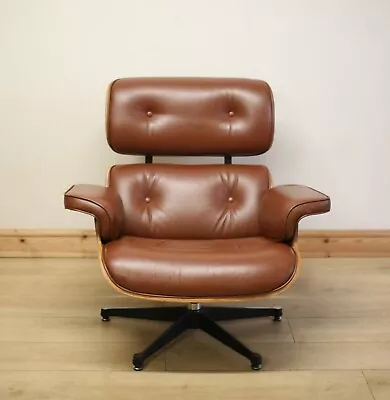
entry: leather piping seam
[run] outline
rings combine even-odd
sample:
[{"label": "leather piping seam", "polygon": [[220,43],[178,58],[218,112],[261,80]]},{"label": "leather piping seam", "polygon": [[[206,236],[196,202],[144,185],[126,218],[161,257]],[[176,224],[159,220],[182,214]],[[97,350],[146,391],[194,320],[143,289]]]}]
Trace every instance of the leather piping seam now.
[{"label": "leather piping seam", "polygon": [[271,124],[272,140],[268,150],[271,148],[274,141],[275,122],[275,104],[273,92],[268,82],[264,81],[263,80],[264,83],[267,87],[269,91],[270,98],[271,116],[272,116],[271,120]]},{"label": "leather piping seam", "polygon": [[[298,207],[303,206],[309,204],[318,203],[327,202],[330,200],[328,199],[325,199],[321,200],[308,201],[301,203],[297,204],[290,209],[287,215],[285,223],[284,234],[282,238],[282,240],[287,240],[287,231],[288,221],[291,213]],[[298,222],[303,218],[311,215],[315,215],[322,214],[322,212],[317,212],[315,213],[309,213],[305,214],[300,218],[299,218]]]},{"label": "leather piping seam", "polygon": [[[109,233],[111,237],[112,235],[113,227],[114,223],[111,218],[110,215],[104,207],[95,201],[92,200],[79,197],[71,196],[73,195],[66,194],[67,197],[70,198],[79,200],[84,201],[87,203],[90,203],[95,205],[102,209],[103,211],[106,215],[108,219],[109,223]],[[99,218],[96,214],[92,213],[90,213],[83,211],[87,214],[92,215],[97,218]],[[80,210],[73,208],[68,208],[74,211],[80,211]]]},{"label": "leather piping seam", "polygon": [[105,117],[106,137],[110,148],[114,151],[115,151],[111,145],[110,143],[111,141],[110,135],[111,137],[109,123],[110,118],[111,100],[112,89],[115,83],[120,80],[120,78],[116,78],[118,79],[113,80],[109,86],[107,92],[106,98]]}]

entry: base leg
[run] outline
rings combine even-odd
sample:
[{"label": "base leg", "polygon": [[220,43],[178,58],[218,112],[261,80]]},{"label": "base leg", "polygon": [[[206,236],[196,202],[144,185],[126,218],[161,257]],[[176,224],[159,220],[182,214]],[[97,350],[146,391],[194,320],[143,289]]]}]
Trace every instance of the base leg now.
[{"label": "base leg", "polygon": [[235,307],[206,307],[201,311],[209,318],[214,321],[226,321],[233,320],[254,318],[267,317],[272,317],[276,321],[281,321],[283,312],[281,307],[276,307],[241,308]]},{"label": "base leg", "polygon": [[183,333],[187,329],[189,328],[188,315],[185,315],[172,325],[164,332],[151,344],[143,351],[139,353],[134,354],[133,359],[133,368],[135,371],[139,371],[143,369],[144,363],[146,360]]},{"label": "base leg", "polygon": [[252,369],[257,370],[261,369],[262,363],[262,357],[257,353],[253,352],[213,321],[224,321],[264,317],[271,317],[276,321],[280,321],[283,313],[282,309],[278,307],[259,308],[213,307],[208,307],[202,308],[197,304],[194,303],[187,307],[127,308],[101,308],[101,317],[103,321],[109,321],[111,317],[118,317],[150,320],[159,321],[173,321],[173,323],[167,330],[142,352],[134,354],[133,359],[133,366],[134,370],[139,371],[143,369],[146,360],[183,333],[186,329],[200,329],[240,354],[250,360]]},{"label": "base leg", "polygon": [[207,317],[202,315],[200,320],[200,324],[199,328],[208,334],[243,356],[250,360],[252,369],[257,370],[261,369],[262,365],[262,361],[261,356],[257,353],[252,352],[252,351],[234,337],[214,322]]},{"label": "base leg", "polygon": [[188,310],[184,307],[157,307],[153,308],[101,308],[101,317],[102,321],[109,321],[111,317],[118,317],[127,318],[142,319],[158,321],[175,321],[184,315]]}]

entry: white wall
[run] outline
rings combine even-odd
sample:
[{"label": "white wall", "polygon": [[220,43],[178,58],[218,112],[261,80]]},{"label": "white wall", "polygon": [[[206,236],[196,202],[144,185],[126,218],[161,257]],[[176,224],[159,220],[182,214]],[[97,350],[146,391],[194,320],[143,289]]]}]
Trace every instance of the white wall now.
[{"label": "white wall", "polygon": [[63,210],[63,192],[73,183],[104,183],[107,169],[113,162],[135,161],[132,157],[115,156],[106,145],[104,130],[105,89],[111,80],[125,76],[226,76],[261,78],[269,81],[275,93],[277,126],[274,146],[267,155],[249,160],[256,163],[266,163],[273,173],[275,183],[301,183],[316,187],[332,196],[333,209],[330,214],[302,221],[302,227],[309,229],[390,229],[390,1],[386,0],[132,0],[0,0],[0,183],[0,228],[91,228],[92,218]]}]

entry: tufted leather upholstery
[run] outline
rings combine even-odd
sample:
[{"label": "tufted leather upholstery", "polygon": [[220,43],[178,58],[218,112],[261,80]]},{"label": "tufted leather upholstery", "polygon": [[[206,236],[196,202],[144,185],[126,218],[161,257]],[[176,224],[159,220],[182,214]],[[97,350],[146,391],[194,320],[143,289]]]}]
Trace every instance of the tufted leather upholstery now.
[{"label": "tufted leather upholstery", "polygon": [[[284,287],[296,274],[296,255],[292,248],[300,219],[309,215],[325,213],[330,210],[330,197],[311,188],[298,185],[287,185],[270,188],[270,173],[264,165],[208,165],[135,164],[113,166],[108,173],[108,186],[74,185],[65,194],[65,208],[91,214],[95,217],[97,233],[103,244],[101,256],[107,275],[115,285],[131,294],[164,298],[213,299],[217,297],[232,298],[270,293]],[[274,123],[272,91],[265,82],[245,79],[164,78],[117,79],[110,88],[107,112],[107,138],[110,145],[117,152],[127,154],[170,155],[255,155],[267,151],[272,144]]]},{"label": "tufted leather upholstery", "polygon": [[158,164],[136,164],[132,165],[119,165],[111,168],[109,175],[109,187],[121,197],[125,217],[124,219],[123,234],[142,237],[173,239],[207,239],[258,236],[260,232],[260,200],[269,187],[269,174],[267,168],[263,166],[223,165],[180,165]]},{"label": "tufted leather upholstery", "polygon": [[168,78],[134,78],[117,80],[110,86],[107,112],[107,135],[108,143],[114,151],[124,154],[181,155],[193,156],[208,155],[237,155],[245,156],[261,154],[267,151],[272,145],[274,130],[274,116],[272,92],[267,83],[262,81],[246,79]]}]

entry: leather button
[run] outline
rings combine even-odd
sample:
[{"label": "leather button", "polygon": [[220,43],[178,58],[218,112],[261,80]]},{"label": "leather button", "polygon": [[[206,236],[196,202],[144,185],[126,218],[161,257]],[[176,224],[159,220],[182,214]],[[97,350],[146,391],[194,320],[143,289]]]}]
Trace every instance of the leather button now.
[{"label": "leather button", "polygon": [[148,111],[147,114],[148,117],[150,117],[154,114],[150,111]]},{"label": "leather button", "polygon": [[229,197],[228,200],[230,203],[233,202],[234,198],[233,200],[233,197]]},{"label": "leather button", "polygon": [[229,114],[230,117],[233,117],[235,115],[233,111],[230,111]]},{"label": "leather button", "polygon": [[150,197],[146,197],[145,200],[146,203],[150,203],[150,199],[151,201]]}]

